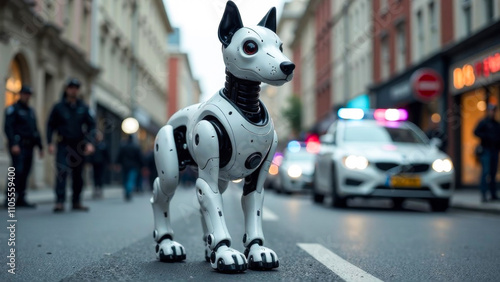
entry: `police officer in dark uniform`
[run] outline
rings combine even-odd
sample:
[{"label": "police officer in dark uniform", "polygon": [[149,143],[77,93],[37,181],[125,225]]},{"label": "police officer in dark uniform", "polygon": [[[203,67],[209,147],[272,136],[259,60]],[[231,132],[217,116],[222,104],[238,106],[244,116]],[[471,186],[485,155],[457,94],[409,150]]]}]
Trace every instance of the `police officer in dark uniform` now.
[{"label": "police officer in dark uniform", "polygon": [[[20,98],[16,103],[8,107],[5,112],[5,123],[4,128],[8,141],[9,150],[11,157],[12,165],[15,169],[15,177],[14,181],[16,192],[16,207],[28,207],[32,208],[36,206],[27,202],[25,198],[27,181],[32,164],[33,156],[33,147],[38,146],[40,150],[40,157],[43,157],[43,150],[40,135],[37,126],[37,122],[35,112],[28,104],[31,97],[32,91],[29,86],[23,85],[20,91]],[[7,196],[6,201],[7,204]]]},{"label": "police officer in dark uniform", "polygon": [[79,80],[75,79],[70,79],[67,83],[63,94],[62,101],[54,105],[49,117],[47,129],[47,140],[49,153],[53,154],[56,150],[53,141],[53,133],[57,132],[57,143],[56,166],[57,170],[55,190],[56,196],[56,203],[54,209],[56,213],[64,211],[64,203],[66,196],[66,180],[68,175],[72,174],[72,209],[78,211],[88,211],[88,207],[82,205],[80,196],[83,186],[83,177],[82,175],[86,156],[93,153],[94,149],[92,142],[94,140],[95,122],[90,112],[89,108],[78,96],[81,84]]}]

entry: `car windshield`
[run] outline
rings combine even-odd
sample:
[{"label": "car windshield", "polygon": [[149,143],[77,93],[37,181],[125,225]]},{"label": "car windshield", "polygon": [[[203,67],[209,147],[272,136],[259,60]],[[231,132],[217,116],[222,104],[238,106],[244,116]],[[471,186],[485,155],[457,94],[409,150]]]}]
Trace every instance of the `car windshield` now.
[{"label": "car windshield", "polygon": [[307,152],[308,151],[302,150],[298,152],[292,152],[288,151],[287,155],[284,157],[289,161],[314,161],[315,155]]},{"label": "car windshield", "polygon": [[396,123],[391,125],[375,124],[350,124],[344,128],[344,141],[349,142],[372,142],[395,143],[412,143],[423,144],[427,143],[412,129]]}]

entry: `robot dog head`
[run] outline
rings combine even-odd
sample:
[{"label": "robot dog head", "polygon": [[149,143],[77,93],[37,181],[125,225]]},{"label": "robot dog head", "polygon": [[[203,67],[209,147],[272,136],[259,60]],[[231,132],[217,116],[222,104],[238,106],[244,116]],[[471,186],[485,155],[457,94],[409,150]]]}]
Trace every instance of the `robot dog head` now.
[{"label": "robot dog head", "polygon": [[276,9],[272,7],[257,26],[247,27],[243,27],[242,21],[237,7],[232,1],[228,1],[221,21],[219,27],[218,33],[219,39],[223,45],[223,56],[226,67],[229,72],[238,78],[247,80],[264,82],[276,86],[280,86],[292,79],[295,66],[282,52],[282,43],[280,39],[276,34]]}]

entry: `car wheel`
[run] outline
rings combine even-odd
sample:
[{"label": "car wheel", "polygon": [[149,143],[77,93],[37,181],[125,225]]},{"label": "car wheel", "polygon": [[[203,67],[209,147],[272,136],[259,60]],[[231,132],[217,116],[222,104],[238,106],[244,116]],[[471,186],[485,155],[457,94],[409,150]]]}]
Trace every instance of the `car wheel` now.
[{"label": "car wheel", "polygon": [[332,191],[331,196],[332,194],[332,206],[336,208],[342,208],[346,207],[346,198],[340,197],[337,192],[337,184],[334,165],[332,163],[332,181],[331,185]]},{"label": "car wheel", "polygon": [[278,177],[274,186],[274,191],[275,189],[276,193],[281,194],[282,192],[282,181],[280,177],[282,176],[278,176]]},{"label": "car wheel", "polygon": [[324,195],[318,193],[316,188],[317,184],[316,178],[317,176],[315,171],[313,178],[313,188],[312,186],[313,199],[314,203],[318,203],[319,204],[323,203],[324,199]]},{"label": "car wheel", "polygon": [[432,211],[439,212],[443,212],[447,210],[449,206],[449,199],[432,199],[431,201],[430,199],[430,204]]},{"label": "car wheel", "polygon": [[315,192],[313,192],[313,200],[315,203],[319,203],[319,204],[323,203],[324,199],[324,195],[319,194]]},{"label": "car wheel", "polygon": [[392,200],[393,204],[393,208],[398,210],[402,209],[403,205],[405,199],[403,198],[393,198]]}]

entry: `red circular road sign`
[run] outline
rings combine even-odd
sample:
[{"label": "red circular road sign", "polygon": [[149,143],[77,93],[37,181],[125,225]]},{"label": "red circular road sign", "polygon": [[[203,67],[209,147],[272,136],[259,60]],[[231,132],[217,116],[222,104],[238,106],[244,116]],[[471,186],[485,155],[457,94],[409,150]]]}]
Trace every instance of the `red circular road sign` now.
[{"label": "red circular road sign", "polygon": [[443,89],[443,79],[439,73],[432,69],[425,68],[417,70],[411,77],[411,83],[414,95],[419,99],[424,101],[428,101],[440,95]]}]

